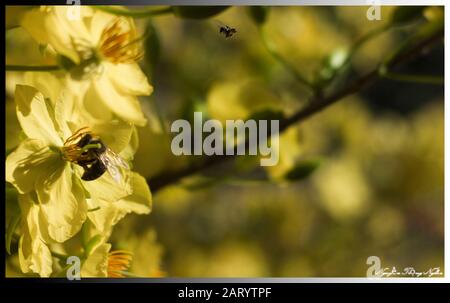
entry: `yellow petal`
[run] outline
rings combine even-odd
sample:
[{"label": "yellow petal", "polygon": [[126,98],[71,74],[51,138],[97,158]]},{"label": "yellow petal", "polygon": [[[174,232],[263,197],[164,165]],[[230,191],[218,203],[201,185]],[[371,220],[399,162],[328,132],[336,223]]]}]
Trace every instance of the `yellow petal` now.
[{"label": "yellow petal", "polygon": [[126,215],[126,212],[122,211],[115,206],[118,202],[110,202],[97,199],[88,199],[88,203],[89,209],[96,209],[88,213],[88,218],[93,224],[96,230],[106,237],[109,237],[112,231],[112,227],[121,219]]},{"label": "yellow petal", "polygon": [[26,72],[24,75],[24,84],[29,85],[35,88],[43,94],[44,98],[49,98],[53,105],[60,96],[61,91],[63,88],[63,82],[52,73],[46,72]]},{"label": "yellow petal", "polygon": [[[82,127],[89,125],[88,118],[89,118],[84,111],[81,104],[80,96],[67,89],[68,90],[63,90],[61,94],[55,103],[54,107],[54,111],[55,121],[57,125],[60,132],[60,136],[66,139],[72,135],[76,131]],[[73,126],[73,129],[70,127]]]},{"label": "yellow petal", "polygon": [[35,40],[40,44],[48,44],[48,37],[46,33],[43,29],[44,29],[44,23],[46,13],[39,9],[33,9],[25,13],[21,21],[21,25],[32,37]]},{"label": "yellow petal", "polygon": [[111,79],[111,80],[120,92],[124,94],[139,95],[150,95],[153,91],[153,87],[149,84],[146,76],[141,69],[137,63],[131,64],[118,64],[104,63],[107,74]]},{"label": "yellow petal", "polygon": [[60,109],[55,108],[55,116],[57,121],[65,121],[72,126],[70,127],[72,132],[73,132],[84,126],[91,126],[96,124],[100,124],[113,119],[113,115],[110,109],[102,102],[98,102],[97,95],[93,89],[90,81],[73,81],[70,77],[66,77],[65,85],[67,89],[63,91],[64,97],[61,103]]},{"label": "yellow petal", "polygon": [[137,127],[133,126],[131,135],[129,143],[120,151],[120,156],[124,159],[129,160],[133,160],[135,154],[138,149],[139,145],[139,139]]},{"label": "yellow petal", "polygon": [[89,209],[99,209],[89,212],[88,213],[88,217],[98,231],[106,236],[109,236],[114,225],[118,223],[124,216],[130,213],[142,214],[146,214],[150,213],[151,209],[152,198],[151,193],[145,179],[137,173],[133,173],[132,176],[133,194],[116,202],[110,202],[97,199],[89,199],[88,201]]},{"label": "yellow petal", "polygon": [[113,111],[106,103],[99,99],[99,95],[94,85],[90,84],[84,96],[83,101],[83,106],[88,113],[97,121],[111,121],[114,117]]},{"label": "yellow petal", "polygon": [[74,46],[74,44],[80,45],[81,44],[85,47],[94,47],[95,45],[91,39],[91,36],[84,22],[85,20],[83,13],[89,8],[79,7],[80,11],[80,18],[72,18],[71,16],[77,8],[70,6],[53,6],[50,12],[45,15],[45,31],[47,32],[49,44],[56,50],[56,52],[69,58],[77,64],[80,60],[79,56]]},{"label": "yellow petal", "polygon": [[133,131],[133,124],[122,121],[116,121],[111,121],[107,123],[98,124],[91,127],[93,133],[97,134],[107,146],[117,154],[121,152],[130,142]]},{"label": "yellow petal", "polygon": [[76,234],[80,230],[82,225],[86,219],[87,213],[87,206],[84,194],[84,190],[74,173],[67,162],[64,166],[60,167],[46,180],[37,183],[37,192],[42,213],[42,217],[47,227],[49,237],[58,242],[64,242]]},{"label": "yellow petal", "polygon": [[133,172],[132,175],[132,180],[133,194],[118,201],[119,202],[114,203],[116,207],[129,213],[132,212],[139,214],[146,214],[150,213],[152,206],[152,195],[149,187],[145,178],[138,174]]},{"label": "yellow petal", "polygon": [[115,115],[124,120],[135,124],[139,126],[144,126],[146,123],[146,119],[142,111],[140,104],[136,97],[128,94],[124,94],[118,91],[118,88],[113,84],[108,75],[107,76],[105,70],[101,76],[93,80],[93,86],[98,102],[103,102]]},{"label": "yellow petal", "polygon": [[32,139],[26,139],[7,157],[5,170],[6,176],[6,181],[14,185],[20,193],[27,193],[35,189],[37,180],[47,179],[54,171],[55,167],[64,163],[59,154],[49,149],[49,148],[43,141]]},{"label": "yellow petal", "polygon": [[[26,13],[23,18],[21,24],[39,44],[50,44],[55,51],[59,54],[68,57],[75,63],[79,63],[80,59],[76,49],[74,45],[81,45],[86,48],[93,48],[96,46],[95,41],[92,41],[91,36],[86,25],[89,21],[92,14],[92,9],[84,6],[46,6],[48,7],[34,9]],[[79,10],[79,19],[77,16]]]},{"label": "yellow petal", "polygon": [[[84,188],[88,191],[91,198],[96,199],[112,202],[117,201],[131,194],[132,193],[131,178],[131,172],[128,170],[120,169],[122,177],[121,178],[121,182],[116,182],[108,172],[106,172],[99,178],[95,180],[87,181],[82,181]],[[76,168],[81,172],[83,170],[80,168]]]},{"label": "yellow petal", "polygon": [[103,30],[108,27],[111,23],[117,16],[98,10],[95,10],[92,17],[90,24],[89,30],[90,30],[92,40],[97,42],[97,44],[100,40]]},{"label": "yellow petal", "polygon": [[39,217],[39,206],[31,199],[30,195],[19,195],[19,202],[23,216],[23,228],[24,232],[19,241],[19,259],[21,270],[25,273],[34,272],[32,273],[37,273],[42,277],[49,277],[52,272],[52,258],[51,253],[41,234],[41,227]]},{"label": "yellow petal", "polygon": [[47,145],[58,146],[62,146],[62,141],[57,132],[53,121],[49,113],[43,94],[31,86],[23,85],[17,85],[15,93],[15,101],[17,105],[17,116],[23,130],[29,139],[38,139],[46,143]]},{"label": "yellow petal", "polygon": [[51,105],[54,109],[54,118],[55,126],[59,133],[59,137],[66,138],[70,136],[72,132],[68,127],[67,122],[77,120],[82,112],[81,108],[79,108],[79,103],[78,99],[80,98],[78,94],[79,90],[78,87],[73,88],[60,78],[56,77],[53,73],[41,73],[29,72],[24,74],[24,82],[40,91],[46,99],[50,100]]},{"label": "yellow petal", "polygon": [[81,268],[81,277],[107,277],[108,261],[108,254],[111,248],[111,244],[107,243],[98,246],[88,257],[83,264]]}]

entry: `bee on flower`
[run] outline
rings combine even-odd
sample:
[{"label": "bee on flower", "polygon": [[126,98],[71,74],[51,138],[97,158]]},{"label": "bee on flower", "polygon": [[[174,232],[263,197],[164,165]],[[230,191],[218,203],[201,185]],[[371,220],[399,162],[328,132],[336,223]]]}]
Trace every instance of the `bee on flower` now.
[{"label": "bee on flower", "polygon": [[[119,120],[114,120],[107,123],[90,125],[71,93],[64,90],[55,101],[51,99],[33,86],[25,85],[16,85],[15,98],[17,118],[26,137],[6,158],[6,180],[16,188],[19,194],[19,204],[22,216],[19,244],[19,258],[22,271],[37,273],[42,276],[49,276],[52,272],[52,256],[49,246],[66,241],[78,233],[87,219],[105,236],[109,236],[112,228],[125,214],[132,212],[143,214],[150,212],[151,194],[144,178],[138,174],[131,171],[125,159],[118,155],[123,151],[127,151],[134,131],[132,124]],[[103,167],[98,174],[98,163]],[[92,170],[98,175],[93,179]],[[87,141],[80,144],[80,140]],[[113,173],[104,173],[108,170]]]}]

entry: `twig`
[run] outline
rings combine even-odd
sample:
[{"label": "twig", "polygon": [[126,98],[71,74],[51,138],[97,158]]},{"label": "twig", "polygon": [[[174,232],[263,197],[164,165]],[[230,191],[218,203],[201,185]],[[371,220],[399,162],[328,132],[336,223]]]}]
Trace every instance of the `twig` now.
[{"label": "twig", "polygon": [[[380,77],[378,66],[371,71],[351,82],[343,88],[335,92],[328,96],[324,97],[317,96],[312,98],[308,105],[290,117],[280,121],[280,133],[284,131],[292,125],[303,121],[327,107],[342,99],[359,91]],[[199,172],[218,164],[234,159],[234,155],[214,155],[207,157],[203,162],[198,162],[182,170],[169,174],[162,174],[149,179],[148,183],[153,192],[155,192],[169,185],[176,183],[185,177]],[[397,57],[390,61],[389,67],[391,68],[399,65],[417,56],[424,50],[429,48],[437,42],[441,41],[443,36],[443,29],[442,29],[418,43],[413,47],[407,51],[403,52]],[[248,144],[247,140],[241,144]]]}]

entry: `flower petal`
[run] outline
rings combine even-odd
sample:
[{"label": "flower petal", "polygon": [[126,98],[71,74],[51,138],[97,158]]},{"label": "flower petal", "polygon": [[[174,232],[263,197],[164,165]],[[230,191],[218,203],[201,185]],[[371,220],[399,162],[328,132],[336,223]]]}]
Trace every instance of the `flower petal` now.
[{"label": "flower petal", "polygon": [[95,125],[91,127],[93,133],[97,134],[106,145],[117,154],[121,152],[123,149],[129,145],[133,131],[134,126],[130,123],[125,122],[116,120],[106,123]]},{"label": "flower petal", "polygon": [[32,139],[26,139],[6,158],[6,181],[14,185],[20,193],[27,193],[36,188],[36,181],[39,179],[45,179],[52,174],[57,166],[64,163],[59,154],[49,149],[49,148],[43,141]]},{"label": "flower petal", "polygon": [[102,75],[92,81],[96,99],[104,103],[115,114],[122,119],[140,126],[144,126],[146,123],[146,119],[142,111],[140,104],[136,97],[128,94],[124,94],[118,91],[118,89],[106,74],[106,69]]},{"label": "flower petal", "polygon": [[95,10],[92,17],[90,24],[90,28],[91,37],[92,41],[96,41],[98,43],[105,28],[107,28],[111,23],[117,16],[104,12],[100,10]]},{"label": "flower petal", "polygon": [[44,26],[44,18],[46,13],[39,9],[33,9],[25,13],[21,21],[21,25],[32,37],[35,40],[40,44],[48,44],[48,37],[45,31],[43,30]]},{"label": "flower petal", "polygon": [[122,199],[114,204],[119,209],[127,211],[128,213],[133,212],[139,214],[147,214],[151,212],[152,204],[152,195],[149,187],[145,178],[138,174],[133,172],[132,175],[132,181],[133,193],[129,196]]},{"label": "flower petal", "polygon": [[43,94],[44,98],[49,98],[53,105],[59,97],[62,89],[63,89],[63,82],[52,73],[48,72],[26,72],[24,75],[24,84],[29,85],[35,88]]},{"label": "flower petal", "polygon": [[145,179],[137,173],[133,173],[132,176],[133,194],[116,202],[109,202],[96,199],[89,199],[88,204],[90,209],[94,209],[98,208],[100,209],[88,213],[88,217],[98,231],[104,235],[109,236],[114,225],[116,224],[126,215],[133,212],[139,214],[148,214],[151,210],[152,196]]},{"label": "flower petal", "polygon": [[52,73],[43,73],[27,72],[24,77],[24,82],[29,85],[35,88],[42,93],[45,98],[50,100],[52,108],[54,108],[54,116],[55,126],[57,129],[61,138],[66,138],[70,136],[71,132],[67,124],[72,121],[78,121],[80,116],[83,111],[79,107],[80,102],[81,104],[80,97],[81,85],[73,85],[74,81],[68,80],[64,81],[57,77]]},{"label": "flower petal", "polygon": [[19,241],[19,261],[21,269],[25,274],[30,272],[37,273],[42,277],[49,277],[52,272],[52,258],[51,253],[47,245],[44,241],[41,234],[41,226],[39,218],[39,205],[34,203],[29,194],[19,196],[19,202],[23,216],[23,228],[24,232]]},{"label": "flower petal", "polygon": [[[55,116],[55,120],[58,126],[60,132],[60,136],[66,139],[72,135],[75,131],[82,127],[89,125],[87,121],[91,120],[85,110],[82,106],[81,101],[81,97],[77,94],[79,92],[72,87],[68,86],[68,88],[61,91],[61,93],[58,99],[56,99],[54,107]],[[73,126],[73,129],[70,127]]]},{"label": "flower petal", "polygon": [[[79,45],[81,43],[85,47],[93,47],[94,45],[90,35],[84,22],[85,20],[85,14],[90,8],[80,7],[76,8],[72,6],[53,6],[50,12],[45,15],[45,30],[48,36],[48,42],[56,51],[56,52],[69,58],[77,64],[80,60],[79,56],[74,46],[74,43]],[[76,13],[76,9],[80,9],[80,14],[79,18],[72,18],[71,15]]]},{"label": "flower petal", "polygon": [[55,128],[54,122],[49,113],[43,94],[41,93],[33,87],[25,85],[17,85],[15,93],[15,101],[17,105],[17,116],[23,130],[27,136],[32,139],[40,139],[48,145],[58,146],[62,146],[62,141]]},{"label": "flower petal", "polygon": [[112,231],[112,227],[121,219],[127,214],[114,206],[118,202],[110,202],[97,199],[88,199],[88,203],[89,209],[97,209],[92,211],[88,212],[88,218],[93,224],[96,230],[106,237],[109,237]]},{"label": "flower petal", "polygon": [[88,257],[83,264],[81,268],[81,277],[107,277],[108,261],[108,255],[111,248],[111,244],[107,243],[98,246]]},{"label": "flower petal", "polygon": [[[92,199],[96,199],[103,200],[109,202],[114,202],[128,196],[132,193],[131,178],[131,171],[124,169],[118,169],[121,173],[121,178],[120,182],[116,182],[108,172],[106,172],[99,178],[95,180],[89,181],[82,181],[84,187],[88,192]],[[81,173],[81,167],[77,170]]]},{"label": "flower petal", "polygon": [[112,109],[106,103],[99,99],[99,95],[96,90],[94,85],[91,84],[87,90],[82,102],[83,106],[88,113],[97,121],[111,121],[114,117]]},{"label": "flower petal", "polygon": [[79,231],[87,216],[87,206],[84,194],[84,190],[81,183],[73,173],[69,163],[55,170],[55,173],[46,180],[41,180],[37,184],[37,192],[43,219],[47,223],[49,237],[58,242],[64,242],[73,236]]},{"label": "flower petal", "polygon": [[131,64],[117,64],[105,63],[107,73],[111,80],[120,92],[124,94],[139,95],[150,95],[153,91],[153,87],[149,84],[146,76],[141,69],[137,63]]}]

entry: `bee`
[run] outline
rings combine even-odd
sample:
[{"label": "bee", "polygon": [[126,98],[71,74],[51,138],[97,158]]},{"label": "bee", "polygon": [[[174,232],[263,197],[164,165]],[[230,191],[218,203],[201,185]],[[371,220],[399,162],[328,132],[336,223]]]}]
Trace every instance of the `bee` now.
[{"label": "bee", "polygon": [[[89,181],[95,180],[99,178],[107,171],[116,182],[120,183],[122,179],[121,169],[130,170],[128,163],[113,151],[97,136],[93,134],[85,128],[82,128],[69,137],[64,144],[66,152],[66,157],[70,161],[80,166],[85,170],[81,178],[82,180]],[[79,140],[75,143],[72,143],[77,140]]]},{"label": "bee", "polygon": [[236,29],[222,23],[218,21],[217,22],[217,23],[219,27],[219,33],[224,35],[226,39],[227,38],[232,37],[237,31]]}]

